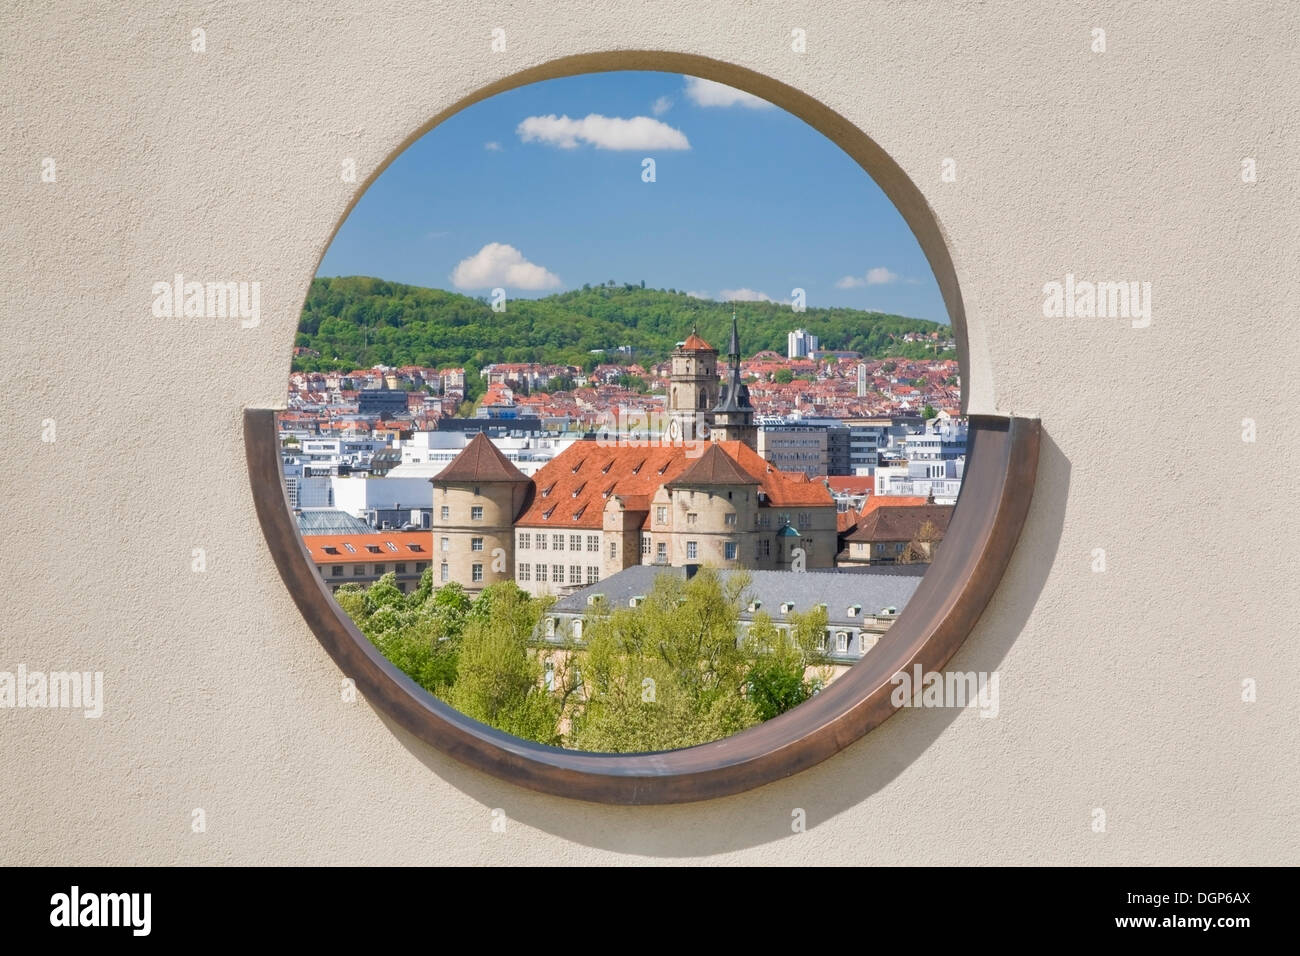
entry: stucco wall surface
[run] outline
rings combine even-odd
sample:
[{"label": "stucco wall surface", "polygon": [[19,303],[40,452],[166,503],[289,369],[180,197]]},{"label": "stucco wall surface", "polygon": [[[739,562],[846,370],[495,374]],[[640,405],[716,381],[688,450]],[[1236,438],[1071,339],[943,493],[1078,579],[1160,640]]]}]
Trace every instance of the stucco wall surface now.
[{"label": "stucco wall surface", "polygon": [[[104,671],[104,716],[35,709],[0,710],[0,863],[608,863],[677,860],[756,863],[1298,863],[1296,579],[1297,230],[1297,6],[1287,3],[955,2],[310,3],[270,2],[6,4],[0,12],[0,339],[3,349],[4,609],[0,669]],[[342,701],[339,674],[284,592],[253,514],[240,427],[243,408],[280,405],[298,311],[319,259],[354,198],[400,147],[467,99],[569,56],[589,66],[649,65],[658,51],[716,60],[707,75],[772,96],[793,87],[872,139],[920,191],[946,237],[965,310],[969,410],[1041,417],[1047,434],[1029,523],[997,596],[950,667],[1000,673],[1000,712],[910,709],[813,771],[731,799],[669,808],[609,808],[538,795],[468,770],[390,726],[363,701]],[[151,287],[176,275],[261,283],[261,323],[153,317]],[[1152,283],[1152,321],[1043,317],[1043,287],[1064,277]],[[806,30],[807,52],[791,51],[793,29]],[[941,181],[942,159],[956,160],[956,182]],[[358,182],[340,180],[346,158],[356,160]],[[206,53],[191,50],[192,29],[205,30]],[[491,51],[494,27],[506,30],[506,51]],[[1106,52],[1092,52],[1093,28],[1105,29]],[[1245,158],[1256,160],[1257,182],[1242,182]],[[207,832],[192,832],[193,809],[204,810]],[[55,159],[56,181],[42,181],[43,159]]]}]

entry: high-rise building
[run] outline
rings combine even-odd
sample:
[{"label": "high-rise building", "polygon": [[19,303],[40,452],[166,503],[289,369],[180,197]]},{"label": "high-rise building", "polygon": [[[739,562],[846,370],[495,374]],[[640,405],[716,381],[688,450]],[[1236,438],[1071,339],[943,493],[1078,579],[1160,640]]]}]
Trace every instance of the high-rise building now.
[{"label": "high-rise building", "polygon": [[810,357],[818,348],[819,343],[818,337],[812,334],[805,329],[798,329],[789,333],[787,338],[788,350],[788,358],[792,359]]},{"label": "high-rise building", "polygon": [[868,383],[867,367],[864,363],[860,363],[857,367],[856,371],[857,397],[862,398],[867,397],[868,393]]}]

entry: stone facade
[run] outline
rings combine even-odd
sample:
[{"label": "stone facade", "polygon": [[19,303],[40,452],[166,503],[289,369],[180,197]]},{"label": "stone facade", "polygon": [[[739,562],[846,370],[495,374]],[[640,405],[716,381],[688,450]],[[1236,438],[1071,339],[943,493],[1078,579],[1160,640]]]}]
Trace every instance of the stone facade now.
[{"label": "stone facade", "polygon": [[434,586],[455,582],[475,594],[487,585],[513,579],[514,520],[524,507],[531,488],[530,481],[481,433],[474,437],[460,454],[433,479],[432,535]]}]

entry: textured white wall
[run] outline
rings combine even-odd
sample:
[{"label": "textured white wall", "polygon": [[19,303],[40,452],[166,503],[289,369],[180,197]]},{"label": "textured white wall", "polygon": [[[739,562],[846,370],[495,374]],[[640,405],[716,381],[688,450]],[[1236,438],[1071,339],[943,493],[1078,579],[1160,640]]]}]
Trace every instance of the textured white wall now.
[{"label": "textured white wall", "polygon": [[[0,668],[104,670],[107,700],[99,721],[60,711],[0,710],[0,862],[567,862],[686,858],[758,863],[1297,862],[1297,751],[1296,446],[1287,418],[1297,398],[1297,9],[1288,3],[1187,4],[964,2],[410,3],[131,4],[7,5],[1,13],[0,311],[5,359],[5,609]],[[969,320],[970,410],[1042,416],[1047,436],[1030,522],[998,595],[951,667],[1001,672],[1001,713],[907,710],[836,758],[794,778],[732,799],[674,808],[605,808],[536,795],[468,770],[393,729],[365,704],[340,701],[340,674],[305,626],[279,580],[252,512],[240,428],[243,408],[282,403],[294,325],[314,267],[364,181],[419,131],[475,92],[559,57],[624,49],[699,54],[756,71],[808,94],[871,136],[916,183],[946,232]],[[1145,330],[1111,319],[1044,319],[1041,286],[1065,275],[1153,283],[1153,322]],[[263,323],[152,317],[150,286],[174,275],[261,282]],[[173,497],[192,485],[185,430],[206,435],[214,457],[192,502]],[[341,183],[340,161],[355,157],[361,181]],[[1241,182],[1242,158],[1257,158],[1259,182]],[[507,29],[507,52],[490,52],[491,28]],[[807,29],[807,53],[790,52],[792,28]],[[1107,52],[1090,53],[1092,27],[1106,29]],[[940,182],[941,158],[957,160],[957,182]],[[207,53],[191,52],[191,28],[206,29]],[[40,181],[42,158],[57,160],[57,182]],[[806,809],[808,832],[790,832],[794,807]],[[1241,702],[1242,679],[1258,681],[1258,701]],[[190,832],[194,807],[206,810],[207,833]],[[1108,571],[1092,573],[1092,549],[1107,550]],[[493,807],[508,814],[506,833],[491,832]],[[1257,442],[1240,439],[1246,417],[1258,422]],[[190,571],[194,548],[205,550],[207,571]],[[1091,830],[1096,807],[1107,812],[1106,833]],[[56,442],[41,441],[44,420],[56,420]]]}]

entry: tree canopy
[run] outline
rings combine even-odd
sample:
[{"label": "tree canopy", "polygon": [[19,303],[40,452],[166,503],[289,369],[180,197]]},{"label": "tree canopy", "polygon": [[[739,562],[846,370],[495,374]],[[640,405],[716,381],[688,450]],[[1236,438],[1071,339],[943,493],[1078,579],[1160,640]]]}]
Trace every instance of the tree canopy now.
[{"label": "tree canopy", "polygon": [[[635,283],[589,286],[536,299],[509,299],[503,312],[493,312],[488,299],[367,277],[317,277],[312,283],[302,311],[296,345],[319,352],[294,358],[294,371],[348,370],[380,364],[434,367],[465,366],[475,379],[482,366],[497,362],[538,362],[589,367],[593,350],[608,350],[610,359],[643,364],[660,361],[694,328],[721,350],[729,337],[732,304],[691,297],[680,291],[646,289]],[[767,348],[784,353],[787,334],[796,324],[819,336],[824,348],[857,351],[869,358],[887,355],[918,358],[934,354],[926,345],[901,341],[906,332],[928,333],[947,328],[931,321],[845,308],[812,308],[795,315],[788,305],[772,302],[740,303],[742,345],[747,355]],[[626,346],[631,353],[613,351]]]},{"label": "tree canopy", "polygon": [[791,616],[787,626],[779,629],[765,613],[757,615],[747,631],[739,623],[750,579],[743,572],[724,577],[706,566],[688,581],[678,575],[660,574],[640,607],[611,609],[597,603],[583,619],[581,639],[544,640],[538,625],[552,599],[531,597],[512,582],[490,585],[473,601],[456,583],[433,589],[431,570],[426,570],[413,594],[403,595],[390,572],[366,589],[351,583],[336,591],[337,601],[378,649],[417,684],[470,717],[531,741],[597,752],[639,752],[681,748],[722,738],[783,713],[807,699],[828,680],[824,609]]}]

